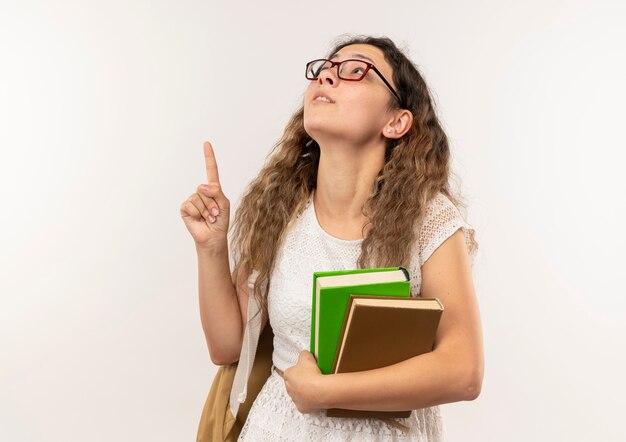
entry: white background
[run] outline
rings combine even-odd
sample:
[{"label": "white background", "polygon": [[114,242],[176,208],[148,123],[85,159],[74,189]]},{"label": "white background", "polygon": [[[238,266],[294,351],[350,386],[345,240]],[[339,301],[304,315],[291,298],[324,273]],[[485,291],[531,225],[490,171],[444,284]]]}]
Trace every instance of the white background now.
[{"label": "white background", "polygon": [[482,394],[477,400],[441,406],[450,441],[618,441],[624,436],[625,355],[624,222],[626,213],[623,122],[626,97],[626,6],[620,1],[300,1],[230,2],[186,1],[20,1],[0,2],[0,440],[9,441],[194,441],[199,416],[216,367],[211,364],[198,315],[196,251],[179,215],[179,206],[205,178],[202,143],[206,138],[214,144],[223,186],[234,207],[244,188],[258,172],[291,115],[303,98],[305,61],[324,55],[337,35],[348,33],[387,35],[408,51],[433,91],[469,206],[468,221],[476,228],[480,247],[474,274],[483,323],[486,365]]}]

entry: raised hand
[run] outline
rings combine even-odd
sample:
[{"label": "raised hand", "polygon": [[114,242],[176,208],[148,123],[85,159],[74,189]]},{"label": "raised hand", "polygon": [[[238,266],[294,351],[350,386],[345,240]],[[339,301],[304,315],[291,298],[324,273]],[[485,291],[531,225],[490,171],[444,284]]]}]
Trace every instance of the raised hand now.
[{"label": "raised hand", "polygon": [[219,180],[218,169],[212,145],[208,142],[204,142],[204,154],[207,177],[207,183],[198,185],[196,192],[183,202],[180,209],[181,217],[194,240],[198,249],[215,250],[221,250],[227,247],[227,237],[230,214],[230,202],[223,193]]}]

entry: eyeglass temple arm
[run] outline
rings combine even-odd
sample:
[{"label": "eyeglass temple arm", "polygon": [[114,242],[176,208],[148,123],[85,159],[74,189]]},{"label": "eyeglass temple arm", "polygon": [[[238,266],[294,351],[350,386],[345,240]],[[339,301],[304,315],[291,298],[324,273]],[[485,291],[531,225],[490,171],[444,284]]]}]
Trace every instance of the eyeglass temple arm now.
[{"label": "eyeglass temple arm", "polygon": [[371,68],[375,71],[387,86],[392,92],[398,100],[401,106],[402,105],[402,101],[399,96],[398,94],[391,85],[384,77],[381,72],[377,69],[375,65],[371,64]]}]

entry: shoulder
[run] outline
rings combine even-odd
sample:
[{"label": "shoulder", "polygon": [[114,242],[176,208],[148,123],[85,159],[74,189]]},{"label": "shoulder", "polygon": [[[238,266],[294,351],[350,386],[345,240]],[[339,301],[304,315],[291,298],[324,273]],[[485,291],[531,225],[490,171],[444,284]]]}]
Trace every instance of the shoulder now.
[{"label": "shoulder", "polygon": [[445,194],[439,192],[430,202],[426,208],[418,239],[419,259],[420,266],[428,260],[435,250],[439,248],[444,242],[460,229],[462,230],[467,249],[471,251],[471,245],[474,234],[474,229],[468,224],[458,208],[453,203]]},{"label": "shoulder", "polygon": [[451,218],[456,216],[460,216],[460,211],[444,193],[439,192],[430,201],[426,208],[425,217],[425,221],[434,219],[445,218]]}]

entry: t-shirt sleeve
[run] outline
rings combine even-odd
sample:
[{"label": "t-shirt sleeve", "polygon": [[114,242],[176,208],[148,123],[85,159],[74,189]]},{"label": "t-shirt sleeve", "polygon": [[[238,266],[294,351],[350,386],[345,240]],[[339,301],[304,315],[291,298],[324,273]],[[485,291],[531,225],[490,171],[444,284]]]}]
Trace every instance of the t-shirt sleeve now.
[{"label": "t-shirt sleeve", "polygon": [[[419,258],[420,266],[424,264],[432,254],[440,245],[460,228],[464,229],[463,230],[468,251],[471,251],[471,237],[475,230],[465,221],[457,207],[444,195],[440,193],[433,200],[426,211],[419,240]],[[475,250],[470,255],[470,259],[472,264],[476,253]]]}]

